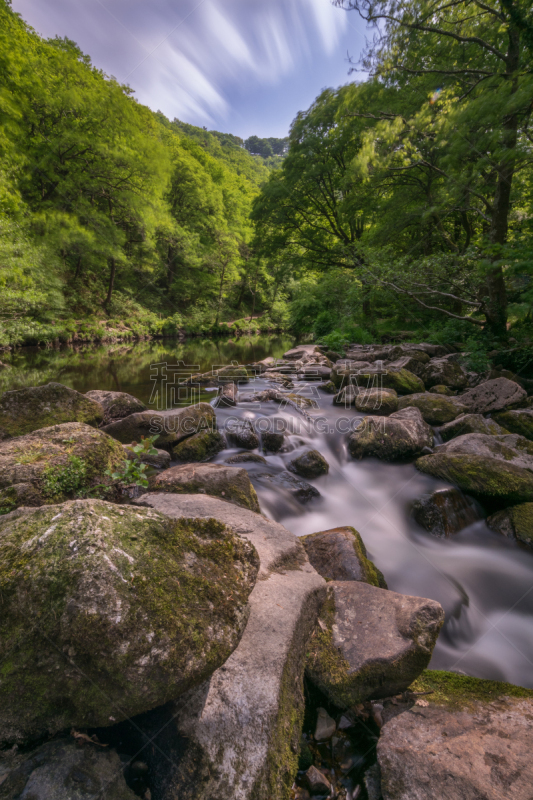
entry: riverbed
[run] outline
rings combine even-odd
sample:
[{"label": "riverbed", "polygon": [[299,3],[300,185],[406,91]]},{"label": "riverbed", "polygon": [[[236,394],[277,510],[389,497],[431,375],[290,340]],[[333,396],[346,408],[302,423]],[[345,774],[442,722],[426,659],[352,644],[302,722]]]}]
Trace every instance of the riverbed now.
[{"label": "riverbed", "polygon": [[[373,459],[354,461],[346,451],[346,430],[360,414],[353,409],[333,406],[332,397],[317,390],[317,382],[307,382],[298,388],[314,400],[315,407],[308,410],[311,422],[289,405],[281,409],[276,403],[240,404],[234,409],[216,410],[220,428],[232,416],[258,423],[262,417],[277,416],[293,428],[282,453],[265,456],[268,465],[243,462],[256,488],[264,515],[280,522],[298,536],[345,525],[356,527],[362,536],[371,558],[383,572],[390,590],[435,599],[445,607],[446,621],[434,652],[431,667],[533,687],[533,554],[489,530],[482,518],[451,538],[436,538],[419,527],[410,514],[412,503],[423,494],[448,485],[419,473],[412,464],[389,464]],[[293,345],[291,337],[192,341],[180,344],[170,341],[100,347],[90,346],[52,350],[29,348],[2,358],[11,366],[0,373],[2,390],[54,380],[83,392],[98,388],[129,392],[146,403],[157,400],[161,405],[164,365],[200,373],[229,363],[248,364],[271,355],[277,358]],[[265,478],[265,474],[275,475],[285,470],[288,462],[309,448],[319,449],[331,467],[328,475],[309,481],[321,494],[304,505]],[[259,376],[241,389],[248,392],[271,386]],[[214,460],[220,463],[239,450],[224,450]],[[215,393],[204,386],[199,400],[212,400]],[[187,398],[173,397],[176,404],[187,404]]]}]

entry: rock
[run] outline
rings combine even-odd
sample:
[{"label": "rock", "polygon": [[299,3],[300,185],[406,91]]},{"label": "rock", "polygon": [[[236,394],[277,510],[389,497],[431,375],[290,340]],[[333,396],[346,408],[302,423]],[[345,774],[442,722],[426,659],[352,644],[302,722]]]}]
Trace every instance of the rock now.
[{"label": "rock", "polygon": [[[406,369],[391,369],[390,366],[373,365],[369,368],[359,368],[354,375],[353,366],[345,369],[339,368],[339,361],[332,372],[332,380],[339,386],[353,383],[365,391],[372,389],[392,389],[399,394],[410,394],[418,392],[424,392],[424,383],[418,376]],[[337,371],[334,378],[335,368]]]},{"label": "rock", "polygon": [[420,412],[417,408],[408,408],[391,414],[388,418],[373,416],[369,416],[364,418],[360,427],[350,434],[348,441],[348,450],[354,458],[361,458],[365,456],[373,456],[388,461],[392,461],[413,458],[422,453],[425,448],[432,448],[434,439],[433,431],[424,421]]},{"label": "rock", "polygon": [[155,448],[158,452],[155,454],[143,453],[135,454],[129,445],[123,445],[123,448],[125,457],[131,460],[138,458],[141,462],[159,469],[169,469],[171,462],[170,454],[167,451]]},{"label": "rock", "polygon": [[101,405],[104,411],[106,423],[123,418],[133,413],[141,412],[147,410],[146,405],[130,394],[123,392],[99,390],[93,390],[85,393],[85,396]]},{"label": "rock", "polygon": [[319,384],[317,388],[329,394],[337,394],[337,388],[334,383],[330,380],[326,381],[326,382]]},{"label": "rock", "polygon": [[221,464],[192,464],[175,466],[153,477],[150,483],[151,490],[155,492],[169,492],[181,494],[206,494],[221,498],[228,502],[259,512],[260,511],[258,499],[247,472],[244,468],[232,467]]},{"label": "rock", "polygon": [[299,539],[280,525],[262,516],[209,497],[146,494],[140,500],[170,516],[216,518],[249,540],[256,547],[260,560],[259,578],[249,599],[250,617],[239,647],[198,693],[192,692],[176,703],[154,712],[135,724],[142,725],[148,745],[144,759],[148,760],[153,773],[159,774],[156,797],[178,797],[183,800],[264,800],[288,796],[296,774],[304,706],[303,693],[303,671],[306,646],[325,596],[325,583],[309,565]]},{"label": "rock", "polygon": [[322,741],[329,739],[336,733],[336,724],[334,718],[333,720],[324,708],[317,708],[317,720],[314,735],[315,740]]},{"label": "rock", "polygon": [[379,416],[388,415],[398,410],[399,404],[397,393],[392,389],[372,389],[370,390],[361,390],[355,397],[354,401],[356,409],[361,412],[369,412]]},{"label": "rock", "polygon": [[252,450],[259,447],[259,438],[254,430],[250,421],[246,420],[232,420],[227,420],[225,427],[225,432],[229,443],[234,446]]},{"label": "rock", "polygon": [[311,795],[325,795],[330,796],[331,786],[329,781],[324,774],[313,765],[306,771],[305,778],[306,784],[310,791]]},{"label": "rock", "polygon": [[[258,426],[261,436],[261,445],[263,452],[270,452],[275,453],[281,450],[285,442],[286,423],[283,419],[274,417],[269,417],[258,420]],[[266,423],[267,428],[261,423]]]},{"label": "rock", "polygon": [[315,345],[301,345],[288,351],[283,355],[283,359],[298,360],[305,356],[318,356],[322,355],[319,348]]},{"label": "rock", "polygon": [[202,681],[224,662],[240,640],[248,618],[247,598],[254,585],[259,564],[254,548],[218,521],[176,521],[150,510],[115,505],[99,500],[78,500],[37,509],[20,509],[0,519],[0,579],[2,587],[2,613],[0,619],[0,658],[4,664],[0,692],[0,742],[21,742],[72,727],[103,727],[168,702]]},{"label": "rock", "polygon": [[331,376],[330,380],[334,383],[338,390],[358,381],[361,370],[371,368],[370,362],[364,361],[356,361],[349,359],[342,359],[337,361],[331,371]]},{"label": "rock", "polygon": [[6,757],[7,771],[2,781],[0,777],[0,800],[14,800],[18,798],[26,800],[88,800],[92,798],[105,798],[105,800],[135,800],[136,795],[126,784],[123,774],[123,766],[118,755],[115,751],[92,744],[77,745],[72,739],[59,739],[47,743],[22,758],[19,756],[10,760],[18,763],[10,768],[9,762]]},{"label": "rock", "polygon": [[267,464],[266,459],[262,456],[258,454],[247,451],[245,452],[236,454],[225,460],[225,463],[230,464],[235,464],[240,463],[251,462],[263,464]]},{"label": "rock", "polygon": [[436,385],[431,387],[428,391],[432,393],[447,396],[455,396],[455,391],[451,389],[447,386],[440,384],[442,385]]},{"label": "rock", "polygon": [[0,489],[0,516],[8,513],[21,506],[37,507],[43,504],[45,500],[41,494],[40,489],[30,483],[18,483],[8,487]]},{"label": "rock", "polygon": [[245,367],[235,362],[231,364],[218,369],[213,369],[209,372],[193,375],[189,378],[183,381],[183,385],[203,385],[218,386],[227,383],[233,382],[239,384],[247,383],[249,379],[248,371]]},{"label": "rock", "polygon": [[457,437],[435,448],[436,453],[454,454],[458,453],[492,457],[533,471],[533,443],[516,434],[492,435],[473,433]]},{"label": "rock", "polygon": [[354,404],[356,399],[360,392],[366,392],[363,390],[356,386],[350,385],[343,388],[337,393],[333,399],[333,403],[336,405],[343,405],[347,407]]},{"label": "rock", "polygon": [[364,543],[359,533],[352,527],[341,527],[300,537],[310,562],[320,575],[328,580],[345,581],[360,581],[386,589],[387,587],[384,577],[380,571],[368,557]]},{"label": "rock", "polygon": [[234,407],[237,403],[238,387],[234,382],[224,383],[217,398],[215,404],[216,407]]},{"label": "rock", "polygon": [[4,392],[0,399],[0,440],[18,437],[36,430],[63,423],[79,422],[96,427],[104,420],[104,410],[100,404],[80,393],[61,384],[52,382],[45,385]]},{"label": "rock", "polygon": [[[58,502],[98,484],[111,484],[105,477],[106,470],[117,470],[123,465],[125,459],[123,449],[117,442],[103,432],[83,423],[66,423],[35,431],[22,437],[0,442],[0,490],[22,484],[28,487],[22,492],[35,498],[28,505],[40,505],[48,502]],[[21,498],[20,489],[15,491]]]},{"label": "rock", "polygon": [[458,402],[449,398],[435,394],[429,393],[424,393],[420,394],[415,394],[400,398],[399,405],[400,410],[411,406],[419,409],[425,422],[431,425],[440,425],[452,421],[460,414],[464,414],[467,409]]},{"label": "rock", "polygon": [[518,384],[505,378],[498,378],[493,380],[489,380],[465,392],[458,398],[472,413],[481,414],[500,411],[508,408],[520,406],[525,400],[528,393]]},{"label": "rock", "polygon": [[318,450],[310,450],[305,452],[297,458],[289,462],[287,469],[292,472],[308,479],[316,478],[329,472],[329,464]]},{"label": "rock", "polygon": [[417,392],[423,392],[425,387],[423,381],[416,375],[406,369],[401,369],[394,372],[387,367],[387,371],[382,377],[382,387],[393,389],[399,394],[411,394]]},{"label": "rock", "polygon": [[459,364],[444,358],[433,359],[423,367],[422,378],[427,386],[433,386],[439,384],[447,386],[453,389],[462,389],[466,387],[468,380],[466,372]]},{"label": "rock", "polygon": [[343,357],[341,354],[335,351],[329,350],[327,350],[324,354],[330,361],[334,363]]},{"label": "rock", "polygon": [[527,409],[511,410],[498,413],[494,415],[494,421],[505,429],[511,433],[518,434],[532,441],[533,441],[533,409]]},{"label": "rock", "polygon": [[486,418],[478,414],[465,414],[442,426],[439,430],[442,439],[446,442],[453,438],[469,433],[479,433],[491,435],[495,435],[504,434],[506,431],[499,426],[494,420]]},{"label": "rock", "polygon": [[436,536],[451,536],[481,518],[473,505],[462,493],[453,488],[439,490],[424,496],[413,503],[413,515],[417,523],[429,532]]},{"label": "rock", "polygon": [[387,370],[396,371],[402,369],[406,369],[421,378],[424,368],[424,364],[429,361],[429,355],[421,353],[417,353],[412,356],[405,355],[392,361],[387,361],[385,364]]},{"label": "rock", "polygon": [[[435,676],[422,684],[421,688],[431,688],[434,693],[427,696],[423,707],[416,705],[391,719],[382,728],[377,750],[384,800],[498,800],[530,800],[533,770],[530,754],[533,743],[533,699],[530,691],[509,685],[460,676],[452,673],[428,672],[427,676]],[[449,686],[459,686],[457,693],[447,691]]]},{"label": "rock", "polygon": [[444,612],[440,604],[432,600],[402,595],[357,581],[328,582],[328,600],[321,614],[322,625],[317,629],[310,645],[306,670],[308,677],[336,705],[342,708],[352,707],[366,700],[389,697],[405,690],[428,664],[440,629],[444,620]]},{"label": "rock", "polygon": [[533,546],[533,502],[513,506],[504,510],[495,513],[487,518],[487,525],[493,530],[509,538],[517,540],[528,546]]},{"label": "rock", "polygon": [[331,374],[331,367],[319,365],[320,364],[310,364],[312,365],[307,365],[302,368],[298,369],[297,375],[299,380],[309,380],[314,381],[318,380],[325,381],[329,381]]},{"label": "rock", "polygon": [[305,504],[314,498],[320,497],[320,493],[315,487],[303,480],[297,478],[288,471],[274,474],[270,473],[260,473],[256,477],[284,490],[301,503]]},{"label": "rock", "polygon": [[180,442],[172,448],[172,452],[173,458],[185,463],[206,461],[225,449],[226,443],[222,434],[216,430],[206,430],[195,434]]},{"label": "rock", "polygon": [[209,403],[198,403],[197,405],[166,411],[148,411],[136,413],[105,426],[102,430],[122,443],[127,444],[133,441],[138,441],[143,437],[158,435],[157,444],[166,448],[176,444],[188,437],[203,430],[216,430],[216,419],[214,410]]}]

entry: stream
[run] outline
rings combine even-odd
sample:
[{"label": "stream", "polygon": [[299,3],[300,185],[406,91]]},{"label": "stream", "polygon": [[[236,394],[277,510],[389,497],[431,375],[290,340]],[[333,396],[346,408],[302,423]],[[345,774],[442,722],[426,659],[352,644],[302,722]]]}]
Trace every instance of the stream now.
[{"label": "stream", "polygon": [[[274,416],[292,426],[283,452],[265,456],[268,465],[243,461],[256,488],[263,513],[299,536],[340,526],[353,526],[361,533],[370,557],[382,571],[391,590],[405,594],[432,598],[443,604],[447,619],[434,651],[430,668],[457,671],[478,677],[507,681],[533,689],[533,554],[490,530],[481,519],[448,539],[437,538],[420,528],[409,513],[414,500],[447,484],[419,473],[412,464],[390,464],[373,459],[354,461],[347,452],[345,432],[363,413],[333,405],[332,396],[315,390],[317,383],[307,381],[295,388],[315,400],[317,407],[307,410],[311,421],[291,407],[280,408],[276,403],[240,404],[234,409],[217,409],[218,424],[222,429],[229,418],[247,419],[261,425],[260,418]],[[0,372],[1,390],[56,381],[83,392],[96,388],[129,392],[148,404],[160,371],[152,365],[183,363],[201,372],[233,362],[245,364],[273,355],[277,359],[294,344],[289,336],[217,342],[195,340],[181,344],[170,342],[145,342],[128,345],[90,346],[52,350],[29,348],[2,355],[2,361],[11,367]],[[309,448],[318,449],[330,464],[329,474],[309,481],[321,494],[302,505],[290,493],[265,477],[285,471],[287,463]],[[273,385],[258,377],[240,389],[244,392],[260,391]],[[213,461],[221,463],[240,449],[225,449]],[[214,400],[213,391],[203,390],[201,400]]]}]

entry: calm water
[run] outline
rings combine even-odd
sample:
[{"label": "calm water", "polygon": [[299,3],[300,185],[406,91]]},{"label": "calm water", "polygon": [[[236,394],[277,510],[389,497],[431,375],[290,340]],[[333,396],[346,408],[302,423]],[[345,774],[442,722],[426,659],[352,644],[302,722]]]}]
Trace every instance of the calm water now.
[{"label": "calm water", "polygon": [[[216,410],[221,427],[229,416],[255,420],[274,415],[295,426],[285,453],[267,456],[267,466],[245,463],[259,495],[262,510],[299,536],[341,525],[353,526],[362,534],[370,556],[383,572],[392,591],[437,599],[446,610],[446,623],[438,641],[431,666],[533,687],[533,555],[489,530],[481,520],[449,539],[438,539],[420,529],[409,513],[413,501],[425,493],[447,485],[421,474],[411,465],[391,465],[372,459],[355,462],[347,454],[344,434],[334,431],[340,420],[346,427],[360,414],[333,406],[331,396],[319,395],[311,384],[305,384],[305,390],[316,398],[319,407],[309,412],[316,424],[307,424],[301,415],[268,402],[255,409],[243,404],[232,410]],[[0,372],[4,389],[56,380],[83,392],[96,388],[128,391],[148,403],[153,386],[150,367],[154,364],[183,362],[206,371],[215,366],[233,362],[246,363],[272,355],[277,358],[294,343],[288,338],[258,338],[233,342],[192,341],[185,344],[154,343],[57,351],[27,350],[11,356],[12,370]],[[275,475],[285,469],[287,462],[311,446],[321,451],[331,465],[329,475],[310,481],[322,495],[306,505],[299,504],[285,490],[274,487],[265,474]],[[268,384],[260,378],[242,390],[267,388]],[[238,450],[226,450],[214,459],[220,463]],[[317,431],[316,419],[326,420],[326,432]]]}]

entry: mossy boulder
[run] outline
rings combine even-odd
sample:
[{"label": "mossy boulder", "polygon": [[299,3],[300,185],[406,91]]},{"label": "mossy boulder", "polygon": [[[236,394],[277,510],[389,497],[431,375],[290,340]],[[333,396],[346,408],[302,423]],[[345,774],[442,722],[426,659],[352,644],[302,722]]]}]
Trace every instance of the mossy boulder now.
[{"label": "mossy boulder", "polygon": [[388,366],[381,369],[374,367],[368,370],[361,370],[357,378],[357,385],[364,390],[368,390],[374,388],[393,389],[397,394],[401,395],[425,392],[425,386],[423,380],[419,377],[405,368],[396,369],[392,369]]},{"label": "mossy boulder", "polygon": [[104,410],[105,418],[106,423],[114,420],[121,419],[131,414],[141,412],[147,410],[146,405],[129,393],[113,391],[97,390],[93,390],[86,393],[85,396],[101,405]]},{"label": "mossy boulder", "polygon": [[305,478],[316,478],[329,472],[329,465],[327,461],[319,451],[315,450],[308,450],[298,457],[289,462],[287,466],[288,470]]},{"label": "mossy boulder", "polygon": [[412,510],[416,522],[433,535],[443,537],[453,535],[469,525],[480,519],[480,515],[473,502],[467,498],[455,488],[445,488],[433,492],[422,497],[414,502]]},{"label": "mossy boulder", "polygon": [[415,394],[400,398],[399,405],[400,410],[411,406],[419,409],[425,422],[433,426],[438,426],[454,420],[458,416],[465,413],[466,408],[458,402],[447,397],[426,392],[425,393]]},{"label": "mossy boulder", "polygon": [[452,389],[462,389],[467,386],[468,379],[465,370],[457,362],[444,358],[437,358],[432,360],[424,366],[422,373],[422,378],[427,386],[444,385]]},{"label": "mossy boulder", "polygon": [[444,621],[444,612],[440,604],[432,600],[402,595],[357,581],[335,581],[328,584],[328,598],[321,615],[321,623],[309,645],[306,672],[307,676],[336,705],[347,709],[367,700],[384,698],[406,690],[411,683],[428,665],[441,627]]},{"label": "mossy boulder", "polygon": [[97,427],[104,420],[104,410],[100,404],[80,393],[59,383],[52,382],[45,385],[4,392],[0,400],[0,441],[30,433],[35,430],[62,423],[77,422]]},{"label": "mossy boulder", "polygon": [[264,465],[268,463],[265,458],[259,454],[248,451],[246,451],[234,455],[225,460],[225,463],[230,464],[235,464],[244,463],[248,462],[262,464]]},{"label": "mossy boulder", "polygon": [[193,435],[177,444],[172,450],[173,458],[182,462],[199,462],[206,461],[220,452],[226,447],[226,443],[222,434],[218,431],[206,430]]},{"label": "mossy boulder", "polygon": [[457,454],[455,453],[489,456],[520,467],[533,471],[533,443],[523,437],[515,434],[490,435],[473,433],[457,437],[435,448],[435,453]]},{"label": "mossy boulder", "polygon": [[533,409],[520,409],[518,410],[512,410],[496,413],[493,418],[496,423],[508,431],[523,436],[533,442]]},{"label": "mossy boulder", "polygon": [[229,502],[257,512],[260,510],[258,499],[247,472],[244,468],[232,467],[221,464],[191,464],[173,467],[153,477],[150,482],[150,491],[157,492],[169,492],[183,494],[206,494],[223,499]]},{"label": "mossy boulder", "polygon": [[259,437],[253,427],[252,423],[248,420],[232,419],[226,421],[224,430],[229,444],[240,448],[253,450],[259,447]]},{"label": "mossy boulder", "polygon": [[357,411],[370,413],[380,416],[386,416],[398,410],[399,406],[398,396],[395,390],[391,389],[372,389],[368,390],[362,390],[355,396],[354,401],[355,407]]},{"label": "mossy boulder", "polygon": [[487,518],[487,525],[493,530],[511,539],[517,540],[530,547],[533,547],[533,502],[516,505],[495,513]]},{"label": "mossy boulder", "polygon": [[447,396],[454,396],[456,392],[447,386],[440,384],[441,385],[436,385],[427,390],[432,393]]},{"label": "mossy boulder", "polygon": [[318,385],[318,389],[328,394],[337,394],[337,387],[333,381],[330,380],[325,382]]},{"label": "mossy boulder", "polygon": [[[4,490],[0,504],[4,511],[12,509],[5,506],[6,490],[17,504],[37,505],[61,501],[85,491],[89,491],[95,485],[106,484],[110,486],[110,481],[105,475],[106,470],[117,470],[124,464],[125,456],[121,445],[103,432],[83,423],[66,423],[38,430],[18,438],[0,442],[0,490]],[[28,503],[24,496],[29,494],[33,497],[33,501]]]},{"label": "mossy boulder", "polygon": [[205,679],[223,663],[237,645],[247,622],[247,598],[254,585],[259,565],[255,549],[216,520],[174,521],[153,510],[120,506],[97,500],[78,500],[50,507],[18,510],[0,520],[0,659],[3,667],[0,688],[0,742],[21,742],[68,728],[104,727],[165,703]]},{"label": "mossy boulder", "polygon": [[216,419],[215,412],[209,403],[198,403],[197,405],[166,411],[148,411],[132,414],[122,419],[106,425],[102,430],[123,444],[129,444],[134,441],[138,441],[143,437],[158,436],[157,443],[159,447],[170,448],[188,437],[205,430],[211,431],[216,430]]},{"label": "mossy boulder", "polygon": [[355,580],[386,589],[387,585],[384,576],[368,557],[365,545],[359,533],[352,527],[345,526],[300,537],[311,564],[321,576],[328,580],[345,581]]},{"label": "mossy boulder", "polygon": [[480,414],[493,413],[511,408],[521,407],[526,404],[527,392],[519,384],[506,378],[502,377],[485,381],[460,395],[460,401],[473,413]]},{"label": "mossy boulder", "polygon": [[479,414],[465,414],[441,426],[439,432],[444,442],[446,442],[453,438],[470,433],[478,433],[492,435],[500,435],[506,433],[504,429],[492,419],[484,417]]},{"label": "mossy boulder", "polygon": [[419,455],[427,448],[432,448],[434,440],[433,431],[423,419],[419,409],[410,407],[397,412],[395,412],[388,417],[368,416],[363,419],[361,425],[348,437],[348,450],[353,457],[359,459],[365,457],[373,456],[388,461],[393,461],[410,459]]}]

